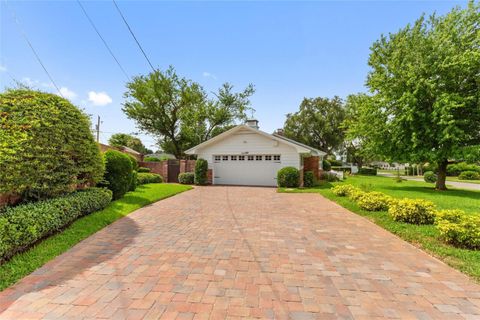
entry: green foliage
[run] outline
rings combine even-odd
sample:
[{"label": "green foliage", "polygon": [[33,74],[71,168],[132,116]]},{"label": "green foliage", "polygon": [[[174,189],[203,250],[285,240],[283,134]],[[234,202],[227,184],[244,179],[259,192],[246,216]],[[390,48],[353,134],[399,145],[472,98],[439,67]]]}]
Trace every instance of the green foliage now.
[{"label": "green foliage", "polygon": [[332,99],[317,97],[319,98],[304,98],[297,112],[288,114],[284,126],[284,133],[286,137],[324,151],[330,153],[342,145],[344,137],[343,130],[339,130],[345,118],[345,111],[343,101],[337,96]]},{"label": "green foliage", "polygon": [[[159,162],[163,161],[159,158],[151,156],[146,156],[145,158],[144,156],[144,161],[147,162]],[[167,160],[166,158],[165,160]]]},{"label": "green foliage", "polygon": [[300,175],[299,170],[294,167],[284,167],[277,172],[277,183],[279,187],[283,187],[294,188],[299,187],[300,183]]},{"label": "green foliage", "polygon": [[423,168],[422,168],[424,172],[429,171],[431,171],[435,173],[438,172],[438,165],[435,163],[430,163],[426,162],[428,163],[423,164]]},{"label": "green foliage", "polygon": [[103,175],[104,168],[99,149],[90,130],[90,122],[88,116],[74,106],[67,100],[53,94],[23,89],[16,89],[0,94],[0,165],[0,193],[12,193],[20,195],[27,199],[43,199],[74,191],[77,185],[93,185],[100,181]]},{"label": "green foliage", "polygon": [[372,45],[369,60],[370,72],[367,79],[367,86],[373,94],[358,105],[356,120],[350,123],[348,129],[351,139],[358,138],[369,152],[390,159],[407,162],[422,162],[426,161],[438,164],[438,179],[436,185],[436,189],[445,189],[445,172],[448,159],[463,158],[466,149],[480,145],[480,130],[472,129],[480,127],[479,89],[480,51],[480,39],[478,31],[478,25],[480,18],[480,4],[471,1],[464,10],[457,7],[444,16],[434,15],[428,18],[422,17],[398,31],[382,37]]},{"label": "green foliage", "polygon": [[322,163],[323,170],[326,171],[330,171],[331,169],[331,164],[328,160],[324,159]]},{"label": "green foliage", "polygon": [[132,170],[131,182],[130,180],[129,190],[127,191],[134,191],[136,189],[138,182],[138,172],[134,170],[133,172]]},{"label": "green foliage", "polygon": [[391,205],[388,212],[394,220],[418,225],[425,224],[433,224],[435,217],[435,207],[432,202],[421,199],[402,199],[404,200],[399,200]]},{"label": "green foliage", "polygon": [[358,174],[363,175],[368,175],[373,176],[377,175],[377,169],[375,168],[361,167],[363,168],[359,168]]},{"label": "green foliage", "polygon": [[132,162],[129,156],[121,152],[113,150],[109,150],[104,153],[105,167],[106,165],[104,180],[106,181],[102,184],[110,189],[113,193],[113,199],[119,199],[130,189],[132,184],[133,174]]},{"label": "green foliage", "polygon": [[437,180],[437,176],[434,172],[430,171],[428,171],[424,173],[424,178],[425,182],[431,183],[435,183]]},{"label": "green foliage", "polygon": [[138,173],[137,176],[137,185],[142,185],[152,183],[162,183],[163,181],[163,179],[161,175],[153,173]]},{"label": "green foliage", "polygon": [[462,172],[467,171],[473,171],[479,173],[480,173],[480,166],[473,164],[469,164],[465,162],[459,162],[461,163],[452,164],[448,165],[447,170],[447,175],[452,176],[459,176]]},{"label": "green foliage", "polygon": [[313,187],[316,183],[315,179],[315,175],[314,175],[313,171],[306,171],[305,173],[304,171],[303,181],[304,187]]},{"label": "green foliage", "polygon": [[384,211],[388,210],[391,205],[395,203],[393,198],[380,192],[366,192],[359,196],[357,200],[357,204],[363,209],[370,211]]},{"label": "green foliage", "polygon": [[480,178],[480,173],[479,173],[475,171],[464,171],[457,177],[461,180],[479,180]]},{"label": "green foliage", "polygon": [[472,249],[480,249],[480,216],[467,214],[461,210],[444,210],[437,213],[435,222],[442,238],[448,243],[461,247]]},{"label": "green foliage", "polygon": [[128,156],[132,166],[132,169],[136,171],[138,170],[139,166],[137,159],[133,156],[129,154],[126,153],[127,157]]},{"label": "green foliage", "polygon": [[151,150],[147,149],[143,144],[140,139],[131,135],[122,133],[117,133],[112,135],[108,141],[108,142],[110,146],[121,147],[127,147],[132,149],[140,153],[144,154],[151,153]]},{"label": "green foliage", "polygon": [[146,167],[139,167],[137,171],[140,173],[147,173],[151,172],[151,169]]},{"label": "green foliage", "polygon": [[180,173],[178,177],[179,183],[184,184],[193,184],[194,182],[194,173],[192,172],[183,172],[185,173]]},{"label": "green foliage", "polygon": [[328,159],[327,159],[330,163],[333,168],[333,166],[338,167],[342,167],[343,163],[341,162],[343,161],[337,160],[336,159],[332,157],[328,157]]},{"label": "green foliage", "polygon": [[112,198],[112,194],[109,190],[98,188],[92,188],[83,191],[79,191],[60,197],[7,208],[0,215],[0,263],[6,260],[18,252],[24,250],[39,240],[60,230],[81,216],[85,215],[104,208],[109,204]]},{"label": "green foliage", "polygon": [[178,76],[172,66],[164,72],[156,70],[147,75],[137,76],[127,84],[126,100],[123,110],[129,118],[134,120],[139,128],[159,138],[161,147],[163,151],[174,154],[178,158],[182,157],[185,150],[207,140],[237,122],[245,120],[247,111],[251,110],[249,98],[254,92],[254,87],[250,84],[243,92],[234,93],[232,85],[225,83],[211,99],[200,84]]},{"label": "green foliage", "polygon": [[194,177],[194,183],[197,185],[204,185],[208,184],[208,164],[207,160],[201,158],[196,160],[195,166]]}]

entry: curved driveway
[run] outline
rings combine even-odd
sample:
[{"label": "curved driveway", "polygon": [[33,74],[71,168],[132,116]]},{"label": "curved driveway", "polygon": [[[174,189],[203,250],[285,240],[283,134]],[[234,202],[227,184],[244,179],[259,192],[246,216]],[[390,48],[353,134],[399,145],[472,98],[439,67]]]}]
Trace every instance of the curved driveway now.
[{"label": "curved driveway", "polygon": [[284,319],[368,319],[383,318],[416,319],[480,319],[480,287],[463,275],[355,214],[316,194],[280,194],[270,188],[228,187],[200,187],[141,209],[105,228],[28,276],[11,288],[0,293],[0,319],[99,319],[226,319],[249,318]]}]

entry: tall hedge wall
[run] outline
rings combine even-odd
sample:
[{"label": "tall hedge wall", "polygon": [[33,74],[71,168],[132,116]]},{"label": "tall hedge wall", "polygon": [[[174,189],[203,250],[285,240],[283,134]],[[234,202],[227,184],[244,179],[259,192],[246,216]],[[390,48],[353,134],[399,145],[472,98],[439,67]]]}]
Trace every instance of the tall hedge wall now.
[{"label": "tall hedge wall", "polygon": [[53,94],[24,89],[14,89],[0,94],[0,168],[0,193],[12,193],[21,195],[28,199],[43,199],[72,191],[80,184],[94,184],[102,179],[104,167],[100,152],[90,130],[90,121],[87,115],[81,111],[67,100]]}]

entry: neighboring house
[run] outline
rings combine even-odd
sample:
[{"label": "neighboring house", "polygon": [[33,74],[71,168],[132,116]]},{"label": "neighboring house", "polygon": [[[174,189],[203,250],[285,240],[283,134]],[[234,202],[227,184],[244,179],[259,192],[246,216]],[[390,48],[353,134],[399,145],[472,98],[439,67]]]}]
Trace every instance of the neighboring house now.
[{"label": "neighboring house", "polygon": [[409,163],[398,163],[396,162],[390,163],[383,161],[374,161],[370,163],[370,165],[381,169],[388,170],[396,170],[398,169],[403,170],[410,165],[407,164]]},{"label": "neighboring house", "polygon": [[140,153],[128,147],[124,146],[120,147],[116,147],[100,143],[99,144],[100,149],[103,153],[104,152],[108,150],[114,150],[118,151],[134,156],[137,160],[138,161],[143,161],[143,155]]},{"label": "neighboring house", "polygon": [[276,176],[279,169],[289,166],[302,170],[312,170],[317,177],[324,157],[326,153],[308,146],[284,137],[279,134],[269,134],[258,129],[258,120],[248,120],[246,125],[239,125],[221,134],[186,151],[186,155],[196,155],[197,159],[202,158],[208,161],[209,173],[212,184],[238,185],[277,186]]}]

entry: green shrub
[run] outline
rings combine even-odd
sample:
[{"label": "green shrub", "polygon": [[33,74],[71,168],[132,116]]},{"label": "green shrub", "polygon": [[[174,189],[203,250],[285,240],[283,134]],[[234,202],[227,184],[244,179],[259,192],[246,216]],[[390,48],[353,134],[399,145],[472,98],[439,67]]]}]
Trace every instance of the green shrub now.
[{"label": "green shrub", "polygon": [[322,163],[322,167],[324,171],[330,171],[331,169],[331,164],[328,160],[324,159]]},{"label": "green shrub", "polygon": [[163,181],[163,179],[161,175],[153,173],[138,173],[137,176],[137,185],[140,185],[152,183],[162,183]]},{"label": "green shrub", "polygon": [[277,173],[277,183],[279,187],[281,187],[294,188],[299,187],[300,181],[300,177],[299,170],[294,167],[285,167],[280,169]]},{"label": "green shrub", "polygon": [[461,180],[478,180],[480,179],[480,175],[478,172],[474,171],[462,171],[458,177]]},{"label": "green shrub", "polygon": [[207,160],[201,158],[196,160],[195,166],[194,179],[194,183],[197,185],[204,185],[208,184],[208,164]]},{"label": "green shrub", "polygon": [[480,173],[480,166],[473,164],[469,164],[465,162],[459,162],[461,163],[451,164],[447,166],[447,175],[450,176],[457,176],[461,174],[462,172],[467,171],[474,171],[478,173]]},{"label": "green shrub", "polygon": [[347,196],[348,197],[355,191],[359,191],[361,190],[352,185],[348,184],[344,185],[337,185],[335,186],[331,189],[334,194],[341,197]]},{"label": "green shrub", "polygon": [[139,165],[137,159],[133,156],[127,153],[125,153],[129,158],[130,162],[131,160],[132,168],[135,172],[136,171],[139,169]]},{"label": "green shrub", "polygon": [[60,230],[81,216],[86,215],[104,208],[109,204],[112,198],[112,191],[101,188],[91,188],[85,190],[79,191],[63,196],[46,200],[25,204],[7,208],[0,214],[0,263],[8,259],[16,253],[20,251],[24,250],[35,243],[39,240]]},{"label": "green shrub", "polygon": [[139,167],[137,171],[137,172],[142,173],[147,173],[151,172],[151,169],[146,167]]},{"label": "green shrub", "polygon": [[375,168],[361,167],[363,168],[359,168],[358,174],[363,175],[369,175],[373,176],[377,175],[377,169]]},{"label": "green shrub", "polygon": [[105,182],[102,184],[110,189],[113,193],[113,199],[118,199],[122,197],[131,187],[132,183],[133,173],[132,163],[129,157],[125,154],[121,152],[113,150],[109,150],[104,153],[105,165],[106,169],[104,178]]},{"label": "green shrub", "polygon": [[304,174],[303,179],[304,187],[312,187],[314,186],[316,182],[315,181],[315,176],[313,172],[314,171],[305,171]]},{"label": "green shrub", "polygon": [[102,179],[104,168],[102,158],[97,144],[94,139],[90,130],[91,124],[88,116],[68,101],[54,94],[24,89],[6,90],[0,97],[0,194],[9,193],[20,195],[27,199],[44,199],[74,191],[77,185],[94,185]]},{"label": "green shrub", "polygon": [[399,200],[392,204],[389,209],[388,212],[394,220],[414,224],[433,224],[435,217],[435,208],[432,202],[420,199],[402,199],[404,200]]},{"label": "green shrub", "polygon": [[185,173],[180,173],[178,177],[179,183],[184,184],[193,184],[194,182],[194,173],[192,172],[183,172]]},{"label": "green shrub", "polygon": [[145,158],[144,156],[144,161],[147,162],[161,162],[162,160],[156,157],[150,156],[146,156]]},{"label": "green shrub", "polygon": [[135,190],[137,186],[138,176],[138,172],[136,171],[132,171],[132,174],[130,184],[129,191],[133,191]]},{"label": "green shrub", "polygon": [[380,192],[365,192],[359,196],[357,200],[357,204],[363,209],[370,211],[385,211],[389,209],[390,205],[394,203],[393,198],[387,195]]},{"label": "green shrub", "polygon": [[444,210],[438,212],[435,220],[436,226],[439,231],[442,238],[448,243],[453,244],[453,245],[470,249],[480,249],[480,216],[476,215],[468,214],[460,210]]},{"label": "green shrub", "polygon": [[343,165],[342,162],[342,161],[330,158],[328,159],[327,159],[331,166],[334,167],[332,166],[341,167]]},{"label": "green shrub", "polygon": [[434,172],[430,171],[428,171],[424,173],[424,178],[425,182],[431,183],[435,183],[437,180],[437,176]]},{"label": "green shrub", "polygon": [[348,196],[348,198],[354,201],[357,201],[367,192],[360,189],[356,188],[350,192]]}]

